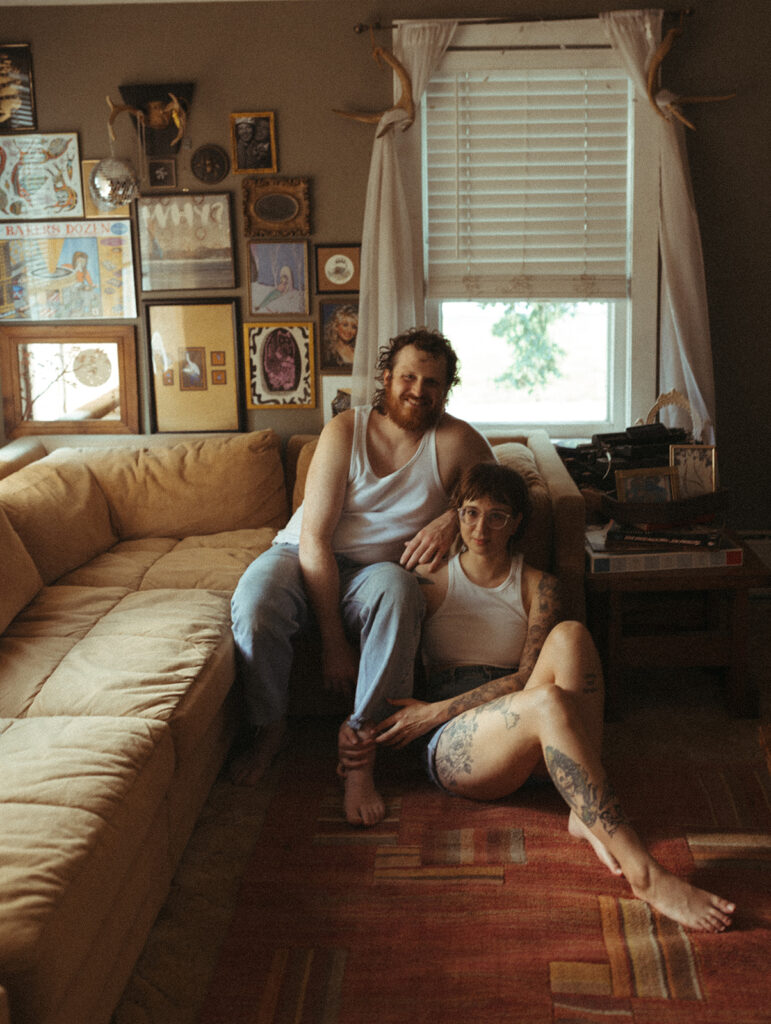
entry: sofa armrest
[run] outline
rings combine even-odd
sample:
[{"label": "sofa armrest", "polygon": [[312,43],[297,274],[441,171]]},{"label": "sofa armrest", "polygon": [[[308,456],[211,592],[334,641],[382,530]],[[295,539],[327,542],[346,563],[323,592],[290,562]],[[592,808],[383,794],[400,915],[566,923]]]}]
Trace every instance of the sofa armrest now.
[{"label": "sofa armrest", "polygon": [[[48,453],[47,449],[36,436],[26,436],[15,439],[0,448],[0,479],[7,477],[31,463],[45,457]],[[0,1024],[2,1024],[2,1018],[0,1018]]]}]

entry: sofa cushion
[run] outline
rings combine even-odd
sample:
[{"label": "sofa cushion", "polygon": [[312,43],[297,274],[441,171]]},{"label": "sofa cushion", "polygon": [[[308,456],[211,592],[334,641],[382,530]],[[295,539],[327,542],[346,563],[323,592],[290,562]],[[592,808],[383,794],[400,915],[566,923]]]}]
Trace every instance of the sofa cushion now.
[{"label": "sofa cushion", "polygon": [[21,539],[11,525],[4,512],[0,507],[0,633],[13,620],[14,616],[32,600],[44,584],[32,558],[26,549]]},{"label": "sofa cushion", "polygon": [[185,537],[193,535],[217,533],[227,530],[268,526],[278,528],[286,522],[286,497],[278,436],[271,429],[247,434],[193,440],[168,447],[161,446],[144,449],[118,449],[89,453],[88,462],[108,499],[119,536],[123,540],[147,537]]},{"label": "sofa cushion", "polygon": [[115,586],[120,586],[133,590],[139,589],[149,569],[180,542],[174,538],[142,538],[137,540],[123,541],[57,580],[56,585],[71,585],[97,588]]},{"label": "sofa cushion", "polygon": [[118,539],[112,527],[107,500],[80,454],[73,450],[61,449],[0,481],[0,504],[36,565],[44,583],[50,583],[71,570],[111,547]]},{"label": "sofa cushion", "polygon": [[548,488],[536,466],[534,455],[526,445],[515,442],[494,445],[493,450],[498,462],[515,470],[521,475],[527,485],[532,507],[532,515],[529,523],[517,544],[518,550],[522,551],[528,564],[540,570],[547,571],[551,570],[551,561],[553,529],[551,501]]},{"label": "sofa cushion", "polygon": [[269,547],[276,533],[276,529],[265,527],[257,530],[240,530],[202,536],[188,537],[178,542],[172,550],[153,563],[144,576],[140,589],[145,590],[174,588],[179,589],[208,589],[232,594],[244,572],[255,558]]}]

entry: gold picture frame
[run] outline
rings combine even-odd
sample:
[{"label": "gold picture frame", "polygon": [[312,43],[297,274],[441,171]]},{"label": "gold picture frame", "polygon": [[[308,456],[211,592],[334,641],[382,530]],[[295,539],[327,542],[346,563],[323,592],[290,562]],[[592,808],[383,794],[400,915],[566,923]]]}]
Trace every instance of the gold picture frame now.
[{"label": "gold picture frame", "polygon": [[310,234],[310,187],[308,178],[285,178],[253,179],[243,181],[243,210],[247,237],[284,236],[305,236]]},{"label": "gold picture frame", "polygon": [[672,444],[669,449],[670,463],[676,470],[679,498],[690,498],[715,492],[717,484],[716,449],[714,445],[692,444]]},{"label": "gold picture frame", "polygon": [[231,148],[231,169],[234,174],[276,174],[278,167],[276,136],[275,113],[270,111],[231,113],[230,118]]},{"label": "gold picture frame", "polygon": [[660,467],[646,467],[615,471],[615,477],[618,500],[622,502],[649,503],[662,503],[674,501],[679,497],[676,469],[670,465]]},{"label": "gold picture frame", "polygon": [[316,409],[314,369],[314,325],[310,322],[280,322],[247,322],[243,326],[246,391],[246,403],[248,409]]}]

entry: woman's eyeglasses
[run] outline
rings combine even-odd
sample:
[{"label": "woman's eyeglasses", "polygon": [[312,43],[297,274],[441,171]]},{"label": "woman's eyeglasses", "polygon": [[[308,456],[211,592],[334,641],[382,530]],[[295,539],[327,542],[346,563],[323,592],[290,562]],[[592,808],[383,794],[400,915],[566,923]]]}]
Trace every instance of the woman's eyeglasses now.
[{"label": "woman's eyeglasses", "polygon": [[484,512],[474,506],[466,506],[458,509],[459,519],[465,524],[472,527],[484,519],[490,528],[496,530],[502,529],[513,519],[513,515],[496,509]]}]

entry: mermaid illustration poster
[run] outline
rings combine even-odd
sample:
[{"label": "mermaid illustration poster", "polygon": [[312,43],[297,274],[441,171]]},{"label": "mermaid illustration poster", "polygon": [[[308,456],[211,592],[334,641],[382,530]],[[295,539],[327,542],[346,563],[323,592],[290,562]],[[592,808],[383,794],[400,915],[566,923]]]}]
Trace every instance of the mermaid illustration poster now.
[{"label": "mermaid illustration poster", "polygon": [[133,318],[136,312],[130,221],[93,220],[89,221],[0,224],[0,320],[29,320]]},{"label": "mermaid illustration poster", "polygon": [[82,217],[84,212],[77,133],[33,134],[0,137],[0,220],[5,221]]}]

